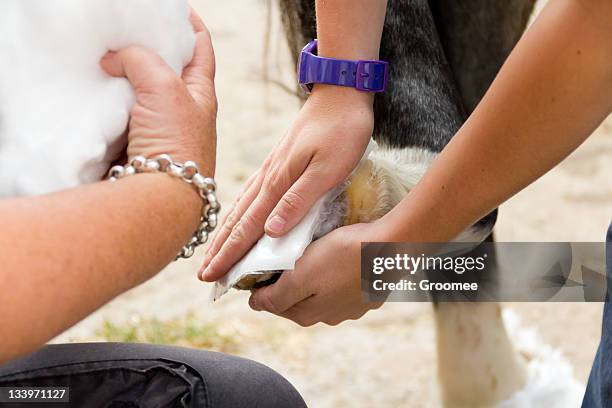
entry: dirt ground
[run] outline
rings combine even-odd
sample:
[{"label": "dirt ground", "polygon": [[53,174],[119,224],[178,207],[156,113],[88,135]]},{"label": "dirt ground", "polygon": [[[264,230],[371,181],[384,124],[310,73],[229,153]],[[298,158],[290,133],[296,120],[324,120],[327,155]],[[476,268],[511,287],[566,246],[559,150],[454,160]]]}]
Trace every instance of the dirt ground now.
[{"label": "dirt ground", "polygon": [[[337,327],[316,326],[306,329],[266,314],[250,311],[244,293],[232,293],[213,306],[208,301],[210,286],[199,283],[194,276],[201,256],[194,259],[173,264],[151,281],[123,295],[61,336],[56,341],[95,339],[95,332],[105,318],[119,323],[135,316],[170,318],[193,312],[204,322],[216,323],[241,342],[237,353],[269,365],[287,377],[300,391],[311,407],[430,407],[437,406],[435,336],[430,304],[389,304],[356,322],[347,322]],[[266,14],[267,2],[262,0],[193,0],[193,4],[203,17],[211,30],[217,55],[217,82],[220,105],[219,120],[219,144],[217,176],[222,203],[229,204],[247,177],[255,170],[288,127],[299,107],[297,99],[277,86],[262,84],[264,53],[263,41],[267,27],[271,36],[268,57],[268,71],[292,88],[292,67],[282,39],[277,15]],[[609,118],[588,141],[557,168],[502,206],[496,230],[498,241],[602,241],[612,215],[612,118]],[[577,377],[585,382],[600,334],[601,304],[530,304],[508,304],[528,325],[537,329],[544,341],[560,349],[574,366]]]}]

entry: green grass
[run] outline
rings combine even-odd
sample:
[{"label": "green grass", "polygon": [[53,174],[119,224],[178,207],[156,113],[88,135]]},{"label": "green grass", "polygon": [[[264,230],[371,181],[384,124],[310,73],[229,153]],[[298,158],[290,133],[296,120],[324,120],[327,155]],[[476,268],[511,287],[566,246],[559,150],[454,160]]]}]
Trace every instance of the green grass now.
[{"label": "green grass", "polygon": [[238,347],[237,339],[230,334],[220,331],[217,325],[210,323],[201,323],[192,313],[182,318],[168,320],[150,319],[137,319],[126,323],[118,324],[106,319],[102,326],[96,333],[102,340],[110,342],[143,343],[159,344],[183,346],[219,351],[236,351]]}]

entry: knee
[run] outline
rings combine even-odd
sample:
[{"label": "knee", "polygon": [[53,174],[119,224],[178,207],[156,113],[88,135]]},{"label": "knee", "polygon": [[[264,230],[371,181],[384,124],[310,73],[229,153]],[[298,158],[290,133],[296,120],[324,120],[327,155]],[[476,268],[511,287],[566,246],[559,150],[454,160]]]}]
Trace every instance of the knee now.
[{"label": "knee", "polygon": [[204,351],[195,351],[189,360],[189,364],[192,368],[197,370],[202,377],[212,407],[235,406],[282,407],[294,408],[307,407],[298,391],[282,376],[271,368],[251,360],[223,354]]}]

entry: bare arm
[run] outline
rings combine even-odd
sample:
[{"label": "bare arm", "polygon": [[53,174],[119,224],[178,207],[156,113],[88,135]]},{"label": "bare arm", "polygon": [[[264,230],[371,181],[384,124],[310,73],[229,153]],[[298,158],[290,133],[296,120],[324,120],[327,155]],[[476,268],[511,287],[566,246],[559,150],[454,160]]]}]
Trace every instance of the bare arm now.
[{"label": "bare arm", "polygon": [[383,26],[386,13],[387,0],[316,0],[317,30],[319,55],[332,58],[358,60],[369,60],[378,58]]},{"label": "bare arm", "polygon": [[[215,281],[228,272],[235,262],[239,260],[265,232],[274,237],[283,236],[297,224],[320,197],[348,176],[363,154],[372,135],[374,120],[372,95],[349,88],[318,84],[301,110],[291,129],[275,148],[259,171],[253,178],[231,212],[209,250],[202,267],[202,278],[208,281]],[[316,0],[318,48],[321,56],[344,59],[377,59],[386,11],[387,0]]]},{"label": "bare arm", "polygon": [[381,221],[388,240],[405,241],[446,241],[551,169],[585,140],[612,109],[612,3],[605,0],[582,1],[576,0],[557,0],[549,4],[518,44],[480,104],[452,141],[440,155],[418,186],[391,212]]},{"label": "bare arm", "polygon": [[[196,228],[202,203],[194,188],[165,174],[139,174],[119,180],[115,183],[101,182],[46,196],[0,201],[0,363],[33,350],[77,322],[114,297],[152,277],[171,261]],[[214,94],[214,57],[208,33],[199,18],[193,14],[192,18],[197,34],[196,53],[180,79],[156,54],[134,46],[103,58],[102,66],[110,75],[127,77],[136,90],[137,101],[131,113],[128,152],[131,156],[140,155],[151,157],[161,153],[169,153],[175,161],[196,160],[203,175],[214,175],[216,101]]]},{"label": "bare arm", "polygon": [[335,324],[348,319],[356,319],[379,305],[363,302],[359,262],[362,242],[406,241],[411,242],[445,242],[553,167],[584,141],[612,109],[612,3],[607,0],[556,0],[550,2],[538,20],[518,44],[477,109],[434,163],[423,179],[395,209],[377,222],[340,228],[310,245],[291,273],[283,274],[276,284],[256,290],[249,303],[256,310],[266,310],[307,326],[320,322]]},{"label": "bare arm", "polygon": [[114,184],[104,182],[42,197],[2,201],[0,205],[0,258],[2,262],[0,270],[0,324],[3,331],[0,350],[0,362],[32,350],[74,324],[114,297],[150,278],[170,262],[197,226],[200,202],[195,190],[163,174],[143,174],[123,179]]}]

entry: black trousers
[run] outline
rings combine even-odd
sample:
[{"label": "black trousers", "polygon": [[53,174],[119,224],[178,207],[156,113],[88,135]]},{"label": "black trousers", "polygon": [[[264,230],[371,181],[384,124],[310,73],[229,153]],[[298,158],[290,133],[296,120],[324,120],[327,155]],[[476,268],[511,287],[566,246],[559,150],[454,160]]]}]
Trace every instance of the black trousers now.
[{"label": "black trousers", "polygon": [[140,344],[94,343],[51,345],[27,357],[14,361],[0,368],[0,387],[69,387],[70,403],[0,403],[1,407],[18,408],[48,407],[125,408],[200,407],[208,408],[241,407],[306,407],[304,401],[292,385],[275,371],[259,363],[241,358],[213,352],[183,348]]}]

